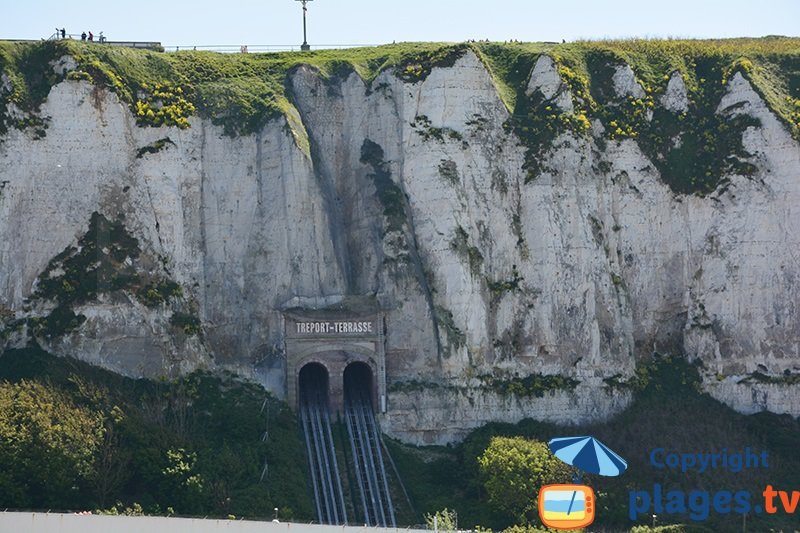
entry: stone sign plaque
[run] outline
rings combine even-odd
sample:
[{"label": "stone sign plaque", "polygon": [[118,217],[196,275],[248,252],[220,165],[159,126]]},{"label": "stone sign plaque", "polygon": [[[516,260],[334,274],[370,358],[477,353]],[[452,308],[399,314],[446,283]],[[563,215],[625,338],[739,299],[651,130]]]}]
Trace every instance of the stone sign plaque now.
[{"label": "stone sign plaque", "polygon": [[286,317],[285,327],[287,337],[299,339],[306,338],[327,338],[325,339],[362,337],[371,338],[377,337],[379,333],[379,322],[377,317],[344,318],[330,319],[318,319]]}]

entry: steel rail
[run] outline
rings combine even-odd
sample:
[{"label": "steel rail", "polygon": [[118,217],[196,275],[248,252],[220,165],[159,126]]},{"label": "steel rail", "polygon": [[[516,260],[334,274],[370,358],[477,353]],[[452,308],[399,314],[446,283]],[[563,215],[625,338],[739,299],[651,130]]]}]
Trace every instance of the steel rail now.
[{"label": "steel rail", "polygon": [[323,521],[322,510],[320,504],[320,500],[319,489],[317,481],[317,477],[314,465],[313,456],[311,448],[310,437],[311,430],[308,412],[308,406],[307,402],[301,399],[301,405],[300,414],[307,454],[309,461],[309,471],[312,483],[315,507],[317,512],[317,519],[321,524]]}]

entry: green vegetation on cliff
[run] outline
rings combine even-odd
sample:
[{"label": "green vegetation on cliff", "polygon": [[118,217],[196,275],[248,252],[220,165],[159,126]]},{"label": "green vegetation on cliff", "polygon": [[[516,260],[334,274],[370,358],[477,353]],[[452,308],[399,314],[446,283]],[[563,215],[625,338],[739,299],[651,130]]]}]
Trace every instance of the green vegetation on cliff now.
[{"label": "green vegetation on cliff", "polygon": [[[10,126],[28,126],[9,116],[7,104],[13,103],[25,112],[35,111],[47,97],[50,87],[64,79],[87,79],[113,90],[122,101],[130,105],[141,125],[170,125],[188,128],[187,117],[197,113],[222,126],[229,135],[253,133],[268,120],[285,113],[290,106],[286,86],[288,73],[301,65],[311,65],[332,81],[355,71],[369,82],[382,70],[392,68],[402,79],[412,82],[424,79],[433,67],[450,65],[466,46],[429,43],[393,45],[370,48],[260,54],[223,54],[199,51],[164,53],[65,40],[39,43],[0,43],[0,69],[10,82],[10,91],[5,91],[0,83],[0,134]],[[77,62],[77,67],[65,75],[55,74],[51,65],[67,54]]]},{"label": "green vegetation on cliff", "polygon": [[[597,517],[593,528],[605,531],[627,531],[632,527],[652,524],[651,514],[646,513],[635,523],[628,516],[630,490],[652,491],[655,483],[661,484],[666,492],[672,488],[688,491],[699,488],[708,492],[750,490],[755,504],[768,483],[781,490],[793,490],[800,475],[800,463],[796,448],[800,438],[800,421],[789,416],[764,413],[748,416],[740,414],[699,391],[700,379],[697,367],[678,357],[655,356],[651,362],[638,368],[635,378],[620,385],[634,391],[634,401],[628,409],[608,422],[568,427],[528,420],[515,424],[494,423],[475,430],[461,444],[444,447],[414,447],[391,441],[387,442],[418,512],[426,514],[446,508],[457,512],[459,529],[481,526],[501,530],[517,524],[509,533],[538,526],[538,518],[533,510],[535,495],[542,481],[570,482],[571,474],[553,468],[542,451],[543,443],[555,437],[594,435],[627,460],[628,470],[618,478],[584,476],[584,481],[597,492]],[[677,453],[743,452],[748,446],[755,453],[768,452],[769,468],[750,468],[735,472],[719,468],[706,472],[659,469],[650,464],[650,451],[658,448]],[[794,531],[798,524],[791,514],[750,514],[747,518],[748,531]],[[706,521],[694,523],[686,531],[732,531],[741,529],[742,516],[738,514],[721,515],[712,512]],[[657,524],[692,523],[687,515],[658,513]],[[502,492],[515,483],[520,493]],[[491,470],[485,467],[492,462],[501,463]]]},{"label": "green vegetation on cliff", "polygon": [[[573,91],[584,89],[582,96],[591,101],[592,95],[586,92],[589,86],[604,81],[592,79],[590,63],[603,56],[629,64],[650,95],[662,93],[672,73],[678,71],[683,77],[691,99],[702,96],[703,87],[713,81],[723,86],[734,71],[743,71],[770,107],[791,129],[795,136],[800,135],[800,39],[776,36],[756,39],[748,38],[708,40],[658,40],[636,39],[613,41],[587,41],[550,45],[538,43],[474,43],[469,46],[477,51],[492,73],[501,95],[510,111],[516,109],[518,92],[521,85],[526,84],[536,59],[542,54],[550,55],[560,67],[560,74]],[[711,70],[718,70],[715,81],[702,75]]]},{"label": "green vegetation on cliff", "polygon": [[[706,194],[716,189],[728,174],[750,175],[755,169],[740,141],[745,128],[759,124],[748,116],[735,116],[735,109],[717,111],[729,81],[737,72],[745,77],[796,138],[800,139],[800,39],[775,38],[696,41],[678,40],[641,40],[582,42],[551,46],[545,50],[540,44],[475,44],[492,73],[513,117],[507,124],[527,148],[524,168],[529,182],[546,170],[542,165],[543,157],[557,135],[567,132],[579,137],[594,135],[601,149],[606,140],[634,139],[657,168],[664,181],[676,192]],[[564,85],[570,92],[573,111],[564,112],[538,92],[527,94],[527,82],[535,61],[543,52],[552,58]],[[679,75],[686,87],[689,107],[684,111],[666,109],[659,101],[674,73]],[[643,97],[615,95],[612,79],[617,67],[628,64],[645,93]],[[605,133],[598,136],[591,128],[591,119],[600,120]]]},{"label": "green vegetation on cliff", "polygon": [[76,330],[87,318],[75,312],[80,306],[105,296],[125,294],[150,308],[166,307],[172,311],[171,324],[188,335],[198,335],[202,333],[200,321],[196,315],[194,302],[185,298],[181,285],[159,273],[154,260],[141,253],[138,240],[129,233],[122,218],[112,221],[96,211],[90,217],[87,231],[74,246],[68,246],[53,258],[37,279],[36,287],[30,299],[33,302],[55,304],[46,316],[17,319],[0,331],[1,340],[27,323],[30,333],[35,337],[54,338]]},{"label": "green vegetation on cliff", "polygon": [[[529,182],[548,169],[542,167],[543,156],[558,135],[568,131],[579,137],[594,135],[600,148],[606,140],[635,139],[675,192],[706,194],[716,189],[728,174],[750,175],[755,169],[741,143],[741,135],[755,120],[716,111],[728,82],[737,71],[747,79],[796,138],[800,139],[800,38],[770,37],[761,39],[592,41],[561,44],[525,43],[405,43],[366,48],[259,54],[224,54],[194,51],[163,53],[71,41],[53,41],[34,44],[0,42],[0,135],[10,127],[31,128],[37,138],[46,134],[47,118],[36,113],[53,85],[64,79],[85,79],[109,88],[130,107],[140,126],[190,127],[189,117],[198,114],[223,127],[226,135],[250,134],[278,115],[294,116],[288,79],[291,72],[303,64],[316,68],[331,87],[354,71],[368,83],[367,93],[389,89],[385,84],[370,86],[379,73],[387,69],[411,85],[425,79],[435,67],[448,67],[470,50],[484,62],[512,116],[507,125],[528,149],[524,165]],[[565,113],[539,93],[527,94],[527,85],[534,63],[542,53],[551,56],[572,98],[573,110]],[[629,64],[645,92],[645,97],[620,97],[614,93],[611,79],[618,65]],[[689,105],[686,111],[668,111],[658,102],[675,72],[685,81]],[[420,135],[461,139],[460,132],[422,128]],[[302,146],[307,136],[294,119],[288,122]],[[590,124],[597,119],[606,132],[597,137]],[[70,56],[77,65],[65,73],[63,57]]]},{"label": "green vegetation on cliff", "polygon": [[[383,70],[391,69],[399,78],[411,84],[425,79],[434,67],[447,67],[468,50],[472,50],[486,63],[509,110],[515,110],[520,87],[526,83],[537,56],[546,52],[564,68],[562,75],[573,75],[575,84],[589,86],[591,57],[601,53],[630,64],[640,80],[656,94],[665,87],[665,77],[677,70],[683,74],[691,94],[697,94],[711,78],[704,78],[698,64],[711,63],[723,74],[742,67],[772,109],[796,132],[800,129],[800,39],[777,37],[762,39],[593,41],[562,44],[522,43],[405,43],[365,48],[258,54],[223,54],[199,51],[164,53],[72,41],[51,41],[33,44],[8,42],[0,43],[0,68],[6,80],[0,87],[0,127],[23,125],[8,116],[7,103],[14,103],[23,111],[34,111],[45,99],[51,86],[65,78],[90,79],[115,91],[123,102],[128,103],[142,124],[187,126],[185,118],[195,113],[211,118],[230,134],[253,132],[267,120],[287,111],[291,97],[287,92],[287,74],[302,64],[317,68],[330,82],[345,77],[354,71],[369,83]],[[66,54],[76,60],[78,66],[66,74],[56,74],[52,67]]]},{"label": "green vegetation on cliff", "polygon": [[310,519],[312,510],[305,484],[303,449],[293,414],[259,386],[245,383],[231,376],[194,373],[173,381],[132,380],[71,359],[56,358],[33,346],[22,350],[8,350],[0,356],[0,508],[77,510],[140,508],[148,514],[254,517],[271,518],[273,507],[278,507],[282,518]]},{"label": "green vegetation on cliff", "polygon": [[[195,373],[174,381],[131,380],[71,359],[55,358],[33,346],[23,350],[9,350],[0,356],[0,503],[3,507],[66,510],[97,509],[180,515],[268,517],[276,506],[284,519],[310,520],[312,512],[304,468],[305,460],[294,413],[259,387],[225,375]],[[574,472],[554,460],[543,443],[556,436],[592,434],[628,460],[628,470],[619,478],[583,478],[598,494],[596,527],[625,532],[636,524],[627,517],[630,490],[652,490],[653,484],[685,490],[749,490],[756,498],[768,483],[781,490],[792,490],[800,473],[796,447],[800,434],[800,423],[790,417],[771,414],[741,415],[699,392],[698,368],[678,358],[657,357],[638,370],[634,379],[616,384],[634,391],[635,399],[631,407],[610,422],[569,428],[529,420],[516,424],[490,424],[471,433],[460,445],[443,447],[417,447],[387,442],[416,511],[404,514],[403,526],[444,509],[452,509],[461,529],[478,526],[531,532],[537,525],[535,494],[542,482],[569,482]],[[739,452],[747,448],[768,451],[769,467],[732,472],[721,468],[707,473],[655,469],[649,462],[649,452],[656,447],[679,453]],[[797,525],[788,514],[747,516],[752,531],[789,530]],[[715,531],[731,531],[741,524],[741,516],[711,514],[702,526]],[[686,515],[658,514],[658,524],[689,521]],[[645,513],[643,524],[650,524],[650,515]]]}]

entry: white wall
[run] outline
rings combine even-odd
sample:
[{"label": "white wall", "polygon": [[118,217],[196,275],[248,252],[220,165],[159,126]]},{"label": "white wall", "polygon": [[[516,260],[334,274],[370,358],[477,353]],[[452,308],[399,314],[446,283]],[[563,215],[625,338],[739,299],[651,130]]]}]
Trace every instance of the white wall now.
[{"label": "white wall", "polygon": [[400,532],[420,532],[426,530],[409,530],[359,527],[331,526],[290,523],[174,518],[60,514],[50,513],[32,513],[6,512],[0,514],[0,533],[107,533],[179,533],[184,532],[201,533],[364,533],[368,531],[385,533]]}]

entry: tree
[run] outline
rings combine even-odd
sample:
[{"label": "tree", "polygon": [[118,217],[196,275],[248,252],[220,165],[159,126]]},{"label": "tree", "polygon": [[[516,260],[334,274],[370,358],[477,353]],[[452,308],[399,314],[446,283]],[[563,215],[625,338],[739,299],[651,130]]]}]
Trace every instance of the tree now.
[{"label": "tree", "polygon": [[571,469],[552,455],[545,443],[518,437],[494,437],[478,460],[481,476],[491,504],[499,511],[519,523],[527,523],[536,515],[538,492],[540,487],[547,484],[569,482],[571,478]]},{"label": "tree", "polygon": [[183,513],[193,513],[200,512],[205,507],[204,498],[204,480],[197,467],[197,453],[180,448],[176,449],[167,449],[166,454],[167,465],[162,472],[164,489],[172,496],[175,509]]},{"label": "tree", "polygon": [[98,445],[93,473],[90,477],[90,483],[94,491],[97,503],[101,508],[105,508],[111,497],[119,492],[129,477],[130,453],[120,445],[120,432],[118,426],[125,420],[125,415],[121,408],[115,406],[110,409],[109,416],[105,418],[102,430],[102,436]]},{"label": "tree", "polygon": [[25,380],[13,384],[0,383],[0,463],[3,467],[0,481],[0,507],[55,507],[68,508],[78,503],[81,488],[93,472],[93,458],[102,434],[102,421],[99,415],[83,407],[76,406],[69,397],[51,385]]}]

